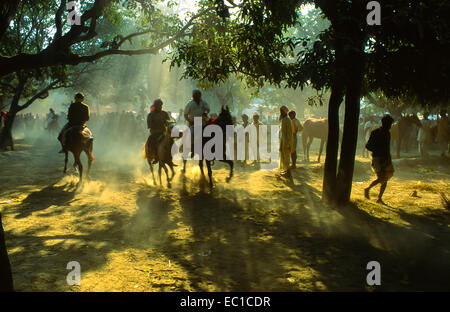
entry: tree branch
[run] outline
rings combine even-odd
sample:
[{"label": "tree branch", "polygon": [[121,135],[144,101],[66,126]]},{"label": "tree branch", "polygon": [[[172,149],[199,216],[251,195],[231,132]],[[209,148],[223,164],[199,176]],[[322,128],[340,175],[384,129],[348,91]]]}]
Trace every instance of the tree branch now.
[{"label": "tree branch", "polygon": [[18,107],[18,111],[20,111],[30,106],[35,100],[39,98],[46,93],[51,89],[58,83],[60,82],[59,79],[57,79],[49,84],[49,85],[37,93],[30,99],[25,103],[23,105],[19,105]]}]

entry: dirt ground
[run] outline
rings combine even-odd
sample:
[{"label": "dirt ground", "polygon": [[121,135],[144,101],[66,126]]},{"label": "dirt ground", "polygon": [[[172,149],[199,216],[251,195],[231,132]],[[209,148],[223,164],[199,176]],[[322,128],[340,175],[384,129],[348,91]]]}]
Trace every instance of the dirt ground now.
[{"label": "dirt ground", "polygon": [[[226,184],[227,168],[219,163],[213,167],[216,186],[211,192],[201,178],[198,167],[191,163],[184,179],[178,166],[172,188],[153,186],[147,165],[139,155],[123,153],[121,162],[114,162],[106,155],[96,154],[98,159],[93,166],[90,179],[77,189],[75,171],[63,176],[63,155],[55,153],[59,147],[41,142],[30,143],[22,140],[16,143],[17,151],[0,153],[0,205],[16,291],[339,291],[450,291],[450,212],[443,208],[439,192],[450,194],[450,162],[435,156],[426,162],[412,156],[393,161],[396,171],[385,194],[386,207],[364,199],[363,190],[373,178],[369,158],[357,157],[351,206],[337,209],[325,205],[320,201],[323,163],[299,163],[292,182],[275,179],[274,172],[258,170],[251,166],[237,166],[234,178]],[[374,260],[381,264],[381,286],[366,286],[367,263]],[[69,270],[65,267],[69,261],[78,261],[81,266],[81,286],[68,286],[66,280]],[[410,196],[415,189],[419,197]],[[376,198],[377,187],[371,195]]]}]

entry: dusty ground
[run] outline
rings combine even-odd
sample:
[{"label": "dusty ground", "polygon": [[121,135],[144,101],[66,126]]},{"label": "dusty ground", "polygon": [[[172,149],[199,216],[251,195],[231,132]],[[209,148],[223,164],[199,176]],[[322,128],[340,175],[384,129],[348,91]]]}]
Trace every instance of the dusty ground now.
[{"label": "dusty ground", "polygon": [[[396,172],[385,194],[386,207],[363,199],[363,189],[373,177],[368,159],[357,157],[353,189],[353,204],[341,209],[326,206],[320,201],[323,163],[300,164],[294,175],[293,183],[275,179],[273,172],[238,167],[231,184],[224,183],[228,170],[217,163],[213,174],[218,186],[210,192],[201,179],[198,169],[191,165],[185,180],[177,169],[172,189],[151,185],[148,169],[143,159],[130,153],[122,155],[122,162],[112,162],[110,156],[97,153],[90,180],[77,189],[75,173],[62,175],[63,155],[56,154],[57,146],[19,141],[14,152],[0,153],[0,204],[16,290],[21,291],[299,291],[450,290],[450,212],[445,210],[440,201],[439,191],[449,193],[450,162],[435,157],[426,163],[415,158],[406,158],[395,161]],[[382,285],[375,288],[366,286],[366,264],[373,259],[381,263]],[[81,265],[81,286],[68,286],[66,281],[68,261],[78,261]],[[418,190],[418,197],[410,197],[413,190]],[[374,198],[378,188],[371,193]]]}]

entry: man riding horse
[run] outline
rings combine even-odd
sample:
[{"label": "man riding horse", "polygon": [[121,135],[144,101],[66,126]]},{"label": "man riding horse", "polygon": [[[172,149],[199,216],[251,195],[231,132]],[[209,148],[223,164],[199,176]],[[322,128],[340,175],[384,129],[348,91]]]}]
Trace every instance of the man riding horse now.
[{"label": "man riding horse", "polygon": [[[62,148],[59,153],[67,153],[66,140],[66,135],[69,129],[73,128],[78,127],[83,134],[83,136],[86,140],[91,140],[93,139],[92,135],[90,131],[86,126],[86,122],[89,120],[90,114],[89,106],[83,103],[85,97],[83,93],[80,92],[75,95],[75,102],[70,105],[67,118],[68,122],[62,129],[57,139],[61,142]],[[89,152],[88,157],[90,161],[96,160],[95,159],[91,152]]]},{"label": "man riding horse", "polygon": [[161,99],[157,98],[154,102],[152,106],[153,108],[147,117],[147,125],[150,130],[150,135],[148,139],[149,152],[152,153],[155,165],[159,161],[158,156],[157,149],[158,143],[160,139],[166,130],[166,125],[171,119],[168,113],[162,110],[163,103]]},{"label": "man riding horse", "polygon": [[[196,89],[197,90],[193,90],[192,96],[192,100],[186,106],[184,110],[184,116],[189,125],[191,137],[191,147],[192,157],[194,154],[194,117],[202,117],[202,125],[204,126],[206,122],[206,116],[210,111],[210,107],[206,102],[202,100],[202,94],[200,90]],[[184,159],[184,164],[186,163],[186,159]]]}]

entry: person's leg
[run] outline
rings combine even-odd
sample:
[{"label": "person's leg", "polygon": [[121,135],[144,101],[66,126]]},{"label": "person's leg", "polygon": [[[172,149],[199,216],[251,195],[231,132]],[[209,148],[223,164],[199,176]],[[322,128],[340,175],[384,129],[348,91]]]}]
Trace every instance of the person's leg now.
[{"label": "person's leg", "polygon": [[369,195],[371,187],[372,188],[381,182],[379,178],[378,178],[372,182],[368,187],[364,189],[365,198],[368,199],[370,199],[370,195]]},{"label": "person's leg", "polygon": [[386,189],[387,185],[387,180],[384,180],[381,185],[379,193],[377,202],[385,204],[384,203],[382,200],[382,197]]},{"label": "person's leg", "polygon": [[65,147],[66,131],[68,130],[69,126],[68,122],[61,130],[58,136],[58,140],[60,141],[62,147],[59,153],[64,153],[65,151]]}]

